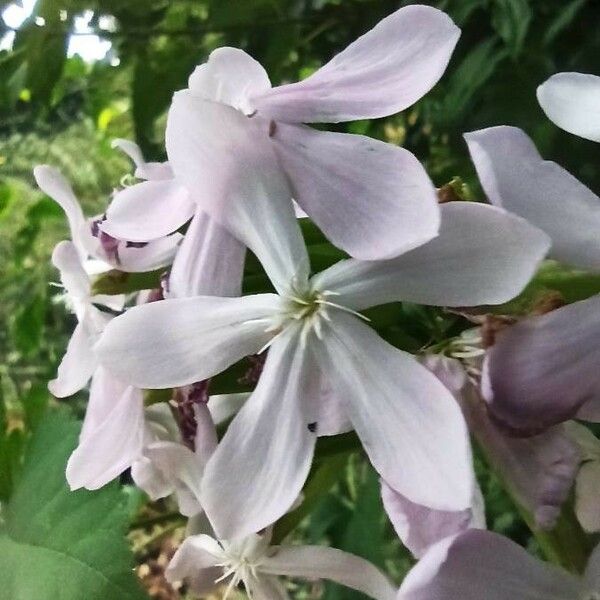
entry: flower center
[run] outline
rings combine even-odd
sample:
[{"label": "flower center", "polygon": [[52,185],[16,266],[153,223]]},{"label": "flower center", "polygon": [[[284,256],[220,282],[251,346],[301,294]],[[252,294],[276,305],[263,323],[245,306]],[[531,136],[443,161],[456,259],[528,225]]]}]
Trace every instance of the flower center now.
[{"label": "flower center", "polygon": [[258,573],[258,569],[261,563],[260,559],[251,560],[251,558],[245,555],[241,555],[230,551],[225,551],[223,556],[224,561],[218,564],[224,571],[222,576],[215,580],[215,584],[229,578],[229,582],[223,596],[223,600],[227,600],[232,591],[238,586],[240,582],[244,585],[247,595],[251,598],[251,594],[252,586],[250,581],[257,578]]}]

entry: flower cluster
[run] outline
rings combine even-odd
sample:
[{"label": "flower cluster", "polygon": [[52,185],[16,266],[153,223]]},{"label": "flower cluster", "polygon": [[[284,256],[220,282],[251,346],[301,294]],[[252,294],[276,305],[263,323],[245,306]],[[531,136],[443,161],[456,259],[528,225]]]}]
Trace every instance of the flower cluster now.
[{"label": "flower cluster", "polygon": [[[540,527],[552,527],[576,477],[580,486],[595,486],[598,466],[585,476],[581,463],[600,452],[569,419],[597,420],[598,297],[500,327],[492,343],[475,330],[451,341],[443,355],[414,356],[387,343],[369,324],[366,308],[401,301],[464,311],[508,302],[525,288],[549,250],[553,258],[586,269],[600,268],[600,200],[556,164],[544,162],[523,132],[506,126],[466,134],[466,140],[490,204],[457,201],[439,204],[435,188],[418,159],[405,149],[366,137],[311,128],[305,123],[334,123],[388,116],[409,107],[434,86],[445,70],[461,32],[443,12],[414,4],[390,15],[305,80],[273,88],[262,66],[238,48],[218,48],[191,75],[188,88],[175,94],[168,114],[166,136],[167,163],[146,162],[137,145],[121,139],[114,143],[135,162],[137,183],[115,191],[105,214],[86,220],[69,184],[51,166],[36,167],[37,184],[66,211],[72,238],[57,245],[52,258],[78,322],[50,391],[61,398],[92,384],[79,444],[66,466],[70,487],[97,489],[130,467],[133,480],[153,499],[174,496],[182,514],[189,517],[188,535],[166,572],[201,595],[223,582],[229,590],[243,583],[251,598],[280,599],[288,596],[278,576],[330,579],[379,599],[579,598],[584,591],[599,591],[594,557],[583,581],[535,564],[509,542],[485,531],[482,500],[473,471],[469,430],[522,506],[529,510]],[[384,505],[402,541],[421,560],[398,591],[383,573],[363,559],[328,547],[271,545],[272,525],[301,502],[318,438],[353,430],[381,478]],[[593,140],[600,137],[597,117],[581,119],[580,109],[565,99],[581,88],[583,106],[599,95],[599,84],[586,76],[564,75],[540,87],[541,103],[556,122]],[[110,268],[125,272],[164,271],[160,289],[112,296],[94,294],[93,278]],[[210,380],[244,358],[259,355],[254,392],[246,395],[211,395]],[[299,222],[309,218],[346,257],[321,272],[313,272]],[[241,294],[248,251],[259,261],[268,279],[269,292]],[[582,522],[600,530],[599,509],[582,493]],[[148,404],[145,390],[167,390],[168,402]],[[512,584],[494,587],[504,571],[511,570]],[[480,316],[481,331],[491,326]]]}]

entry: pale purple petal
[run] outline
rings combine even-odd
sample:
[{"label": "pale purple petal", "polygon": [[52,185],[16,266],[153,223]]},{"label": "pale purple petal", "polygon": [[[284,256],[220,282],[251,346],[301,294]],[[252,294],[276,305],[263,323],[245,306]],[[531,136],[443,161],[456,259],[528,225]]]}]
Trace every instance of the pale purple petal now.
[{"label": "pale purple petal", "polygon": [[172,180],[146,181],[135,184],[118,191],[114,196],[106,212],[106,219],[100,225],[101,230],[115,238],[135,242],[145,242],[165,236],[175,231],[189,220],[194,215],[195,205],[186,188]]},{"label": "pale purple petal", "polygon": [[565,72],[554,75],[537,88],[537,98],[542,108],[550,120],[566,131],[592,141],[600,142],[600,77],[595,75],[572,72]]},{"label": "pale purple petal", "polygon": [[575,507],[577,518],[585,531],[589,533],[596,533],[600,531],[600,460],[586,461],[581,467],[577,476],[575,492]]},{"label": "pale purple petal", "polygon": [[113,266],[118,269],[127,272],[145,272],[155,270],[171,264],[184,237],[179,233],[175,233],[165,237],[154,240],[141,247],[137,247],[126,242],[120,242],[118,248],[118,262],[113,262]]},{"label": "pale purple petal", "polygon": [[244,266],[245,248],[231,234],[202,211],[197,211],[190,224],[173,263],[168,280],[168,297],[181,298],[202,295],[237,296],[241,294],[241,286]]},{"label": "pale purple petal", "polygon": [[288,330],[281,334],[272,344],[259,382],[254,392],[235,417],[206,468],[202,484],[201,501],[218,537],[224,539],[240,538],[269,526],[288,511],[299,495],[310,468],[316,437],[310,426],[313,418],[307,405],[311,396],[318,392],[307,368],[307,351],[301,348],[296,330]]},{"label": "pale purple petal", "polygon": [[144,389],[179,387],[210,378],[245,356],[258,352],[273,335],[264,331],[269,326],[263,322],[279,309],[279,297],[270,293],[238,298],[199,297],[159,301],[131,308],[124,314],[112,320],[105,330],[96,348],[101,363],[107,368],[125,381]]},{"label": "pale purple petal", "polygon": [[[91,490],[100,488],[116,477],[132,464],[141,455],[144,432],[143,398],[141,391],[129,386],[121,396],[112,398],[113,408],[102,423],[93,430],[88,429],[85,436],[71,455],[67,464],[66,473],[67,480],[72,490],[84,487]],[[103,404],[107,403],[107,398],[98,398],[90,396],[90,405],[97,401]]]},{"label": "pale purple petal", "polygon": [[90,281],[88,276],[81,261],[81,257],[74,243],[67,241],[61,241],[55,247],[52,254],[52,263],[60,272],[61,281],[68,296],[82,300],[88,299],[91,291]]},{"label": "pale purple petal", "polygon": [[272,576],[266,576],[261,574],[256,578],[254,578],[249,581],[249,588],[248,593],[252,594],[252,598],[268,600],[289,600],[289,596],[285,588],[282,583],[278,581],[276,577]]},{"label": "pale purple petal", "polygon": [[595,548],[590,557],[588,563],[584,576],[585,582],[590,592],[600,590],[600,544],[595,547]]},{"label": "pale purple petal", "polygon": [[280,546],[274,548],[274,553],[266,558],[261,566],[261,571],[275,575],[281,575],[312,580],[325,579],[333,581],[363,593],[376,600],[394,600],[396,591],[395,587],[385,575],[375,566],[361,557],[333,548],[321,546]]},{"label": "pale purple petal", "polygon": [[216,566],[222,560],[222,549],[216,541],[207,535],[201,534],[186,538],[171,560],[165,572],[166,579],[170,582],[185,581],[195,593],[200,594],[207,593],[216,587],[215,581],[222,573],[222,569]]},{"label": "pale purple petal", "polygon": [[422,166],[413,154],[402,148],[363,136],[319,131],[303,126],[278,124],[272,138],[277,153],[290,180],[294,198],[331,241],[354,257],[369,260],[391,258],[429,241],[437,234],[440,221],[438,202],[434,186]]},{"label": "pale purple petal", "polygon": [[250,396],[250,393],[235,393],[233,394],[211,395],[208,404],[209,411],[216,426],[226,422],[234,416],[241,408]]},{"label": "pale purple petal", "polygon": [[572,418],[589,402],[596,402],[600,392],[600,372],[597,367],[600,360],[600,295],[558,309],[544,315],[526,319],[500,332],[494,345],[488,352],[484,366],[482,386],[484,394],[496,419],[517,430],[535,431]]},{"label": "pale purple petal", "polygon": [[543,160],[529,137],[520,128],[501,126],[468,133],[465,137],[482,185],[490,201],[494,204],[521,216],[547,233],[552,239],[551,256],[561,261],[586,269],[600,269],[600,198],[564,169],[555,163]]},{"label": "pale purple petal", "polygon": [[470,507],[472,495],[471,456],[467,429],[457,403],[445,387],[412,356],[397,349],[385,342],[372,330],[355,317],[339,313],[332,316],[332,327],[327,330],[321,350],[323,355],[321,361],[326,367],[337,394],[344,400],[349,417],[372,463],[388,484],[414,502],[440,510],[462,510]]},{"label": "pale purple petal", "polygon": [[579,580],[565,571],[536,559],[511,540],[495,533],[472,529],[454,538],[449,538],[435,545],[408,574],[399,591],[397,600],[569,600],[582,597],[583,585]]},{"label": "pale purple petal", "polygon": [[472,527],[485,527],[485,521],[481,522],[481,512],[476,512],[471,508],[460,511],[444,511],[434,510],[412,502],[382,481],[381,493],[385,509],[398,536],[415,557],[419,558],[426,552],[429,547],[445,538],[455,535]]},{"label": "pale purple petal", "polygon": [[85,239],[92,236],[87,231],[87,224],[80,204],[74,193],[70,184],[58,170],[48,165],[39,165],[34,168],[34,176],[38,185],[42,191],[58,203],[65,213],[68,221],[71,234],[71,238],[75,244],[82,259],[87,255]]},{"label": "pale purple petal", "polygon": [[248,118],[231,107],[201,100],[186,91],[176,93],[169,112],[166,135],[168,155],[178,180],[191,190],[198,205],[248,247],[258,258],[277,289],[283,291],[294,277],[301,279],[307,276],[309,267],[306,250],[293,209],[290,190],[268,137],[269,123],[257,117]]},{"label": "pale purple petal", "polygon": [[460,31],[445,13],[427,6],[408,6],[397,11],[381,21],[370,31],[358,39],[311,76],[303,81],[275,88],[253,99],[259,113],[283,122],[336,122],[381,117],[396,113],[412,105],[433,87],[443,74],[460,35]]},{"label": "pale purple petal", "polygon": [[144,158],[140,148],[137,144],[129,140],[117,138],[113,140],[111,144],[112,148],[118,148],[124,152],[134,163],[136,167],[135,176],[141,179],[152,180],[159,180],[172,179],[173,175],[172,171],[168,163],[163,163],[153,162],[147,163]]},{"label": "pale purple petal", "polygon": [[342,261],[315,277],[314,281],[320,288],[337,292],[336,302],[357,309],[400,300],[424,304],[446,306],[471,306],[503,303],[517,295],[530,280],[549,247],[547,236],[521,218],[494,207],[481,204],[462,202],[452,202],[441,205],[442,221],[439,236],[428,243],[392,260],[372,262],[351,260]]},{"label": "pale purple petal", "polygon": [[475,390],[470,388],[463,402],[463,408],[471,431],[492,467],[498,474],[517,502],[531,514],[540,529],[550,529],[554,526],[560,514],[563,504],[568,498],[578,471],[581,458],[580,451],[563,426],[555,426],[540,434],[525,438],[517,438],[509,436],[490,419],[485,405]]},{"label": "pale purple petal", "polygon": [[97,360],[93,350],[94,336],[85,323],[78,323],[69,341],[66,352],[58,368],[57,377],[48,383],[48,389],[56,397],[63,398],[71,395],[82,389],[88,382],[97,366]]},{"label": "pale purple petal", "polygon": [[255,60],[241,49],[229,47],[221,47],[211,52],[207,62],[197,67],[189,78],[189,89],[192,94],[200,99],[223,103],[239,110],[245,114],[250,115],[256,110],[252,104],[251,97],[265,93],[271,88],[270,80],[264,68]]}]

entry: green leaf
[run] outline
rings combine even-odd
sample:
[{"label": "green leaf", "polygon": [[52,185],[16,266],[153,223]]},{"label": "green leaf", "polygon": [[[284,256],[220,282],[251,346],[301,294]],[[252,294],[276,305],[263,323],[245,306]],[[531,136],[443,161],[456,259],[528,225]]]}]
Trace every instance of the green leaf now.
[{"label": "green leaf", "polygon": [[22,305],[19,309],[11,329],[12,336],[16,347],[24,354],[28,354],[38,349],[41,339],[44,326],[44,318],[46,306],[45,297],[41,296],[34,296]]},{"label": "green leaf", "polygon": [[572,0],[569,4],[564,7],[562,7],[555,19],[551,22],[544,35],[543,42],[543,46],[551,46],[555,40],[574,20],[578,13],[586,4],[588,0]]},{"label": "green leaf", "polygon": [[82,491],[70,492],[66,484],[64,472],[66,462],[77,441],[79,425],[61,412],[47,413],[44,423],[34,434],[29,445],[20,479],[3,515],[4,521],[0,534],[0,600],[105,600],[109,599],[138,600],[145,598],[132,572],[132,559],[124,535],[128,520],[127,499],[117,484],[111,484],[97,492]]},{"label": "green leaf", "polygon": [[500,36],[508,46],[513,57],[515,57],[520,54],[533,16],[530,4],[530,0],[496,0],[492,16],[492,24]]},{"label": "green leaf", "polygon": [[155,289],[160,287],[160,278],[167,269],[160,269],[155,271],[140,273],[128,273],[115,270],[111,270],[98,276],[93,282],[92,287],[92,294],[115,295],[150,289]]}]

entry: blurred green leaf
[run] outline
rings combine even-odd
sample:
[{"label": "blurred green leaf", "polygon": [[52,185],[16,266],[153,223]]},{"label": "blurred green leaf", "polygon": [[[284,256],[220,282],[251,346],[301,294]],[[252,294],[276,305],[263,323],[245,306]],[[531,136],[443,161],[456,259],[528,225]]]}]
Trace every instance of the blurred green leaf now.
[{"label": "blurred green leaf", "polygon": [[[9,433],[4,430],[0,431],[0,501],[6,502],[10,497],[21,466],[21,461],[25,440],[25,435],[21,430],[15,429]],[[2,576],[0,570],[0,589],[2,582]],[[2,559],[0,554],[0,565],[1,567]]]},{"label": "blurred green leaf", "polygon": [[129,515],[127,499],[116,483],[95,492],[82,491],[70,492],[65,480],[64,469],[68,457],[77,442],[79,425],[61,412],[47,414],[43,427],[37,429],[28,447],[21,476],[3,515],[3,524],[0,530],[0,599],[5,600],[29,599],[44,600],[105,600],[109,599],[140,600],[145,597],[132,572],[132,558],[124,537]]},{"label": "blurred green leaf", "polygon": [[512,56],[515,57],[521,53],[523,46],[533,15],[529,0],[495,0],[492,16],[492,24],[500,36],[504,41],[510,50]]},{"label": "blurred green leaf", "polygon": [[39,346],[42,336],[44,325],[44,320],[46,305],[45,297],[38,295],[29,299],[25,299],[24,303],[20,306],[12,325],[12,336],[14,340],[16,348],[25,354],[31,353]]},{"label": "blurred green leaf", "polygon": [[166,269],[160,269],[155,271],[140,273],[127,273],[116,270],[111,270],[98,276],[93,282],[92,287],[92,294],[98,294],[114,295],[131,293],[136,291],[160,288],[160,277],[165,273]]}]

